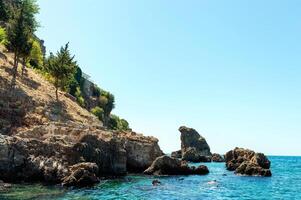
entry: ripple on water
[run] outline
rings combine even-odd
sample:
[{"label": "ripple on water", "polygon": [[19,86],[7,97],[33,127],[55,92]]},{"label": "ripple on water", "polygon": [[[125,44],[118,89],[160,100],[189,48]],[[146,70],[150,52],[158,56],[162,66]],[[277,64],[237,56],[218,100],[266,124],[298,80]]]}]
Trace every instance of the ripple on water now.
[{"label": "ripple on water", "polygon": [[[203,176],[192,175],[194,176],[172,176],[158,177],[133,175],[118,179],[102,181],[100,184],[90,188],[68,190],[53,186],[51,187],[37,184],[33,185],[18,185],[14,187],[6,193],[0,193],[0,200],[53,200],[82,200],[111,199],[138,200],[149,199],[153,200],[166,199],[172,200],[187,199],[200,199],[205,200],[217,199],[230,200],[235,199],[239,200],[250,199],[301,199],[301,195],[300,191],[301,185],[301,157],[275,157],[269,157],[272,162],[272,168],[273,176],[269,178],[255,177],[237,176],[225,169],[224,163],[205,163],[211,172],[207,175]],[[160,179],[162,184],[158,186],[152,186],[152,179]],[[191,164],[195,166],[200,164]]]}]

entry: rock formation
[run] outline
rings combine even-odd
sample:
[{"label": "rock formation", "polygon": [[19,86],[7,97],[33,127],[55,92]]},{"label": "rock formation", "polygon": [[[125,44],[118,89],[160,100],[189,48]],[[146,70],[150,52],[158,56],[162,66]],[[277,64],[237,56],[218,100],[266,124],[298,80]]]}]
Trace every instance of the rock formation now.
[{"label": "rock formation", "polygon": [[165,156],[158,157],[152,164],[149,168],[144,171],[145,174],[154,175],[188,175],[193,174],[204,175],[209,173],[209,171],[207,167],[203,165],[201,165],[197,168],[193,167],[189,167],[187,163],[185,161],[181,161],[175,158],[174,158],[164,155]]},{"label": "rock formation", "polygon": [[193,162],[211,162],[211,156],[205,156],[200,154],[196,149],[197,148],[191,147],[193,148],[187,148],[182,157],[182,160]]},{"label": "rock formation", "polygon": [[24,181],[41,181],[51,183],[63,183],[66,185],[82,185],[94,182],[97,176],[122,175],[134,168],[143,171],[154,161],[156,157],[161,156],[162,152],[158,145],[158,140],[152,137],[146,137],[140,134],[105,130],[100,127],[87,126],[79,123],[69,122],[71,123],[51,123],[35,127],[18,133],[13,136],[5,136],[0,134],[0,179],[7,182]]},{"label": "rock formation", "polygon": [[213,161],[211,162],[225,162],[225,160],[223,156],[219,154],[215,153],[213,153],[212,156],[211,160]]},{"label": "rock formation", "polygon": [[180,150],[176,151],[175,151],[171,153],[171,157],[176,158],[182,158],[182,151]]},{"label": "rock formation", "polygon": [[240,148],[234,148],[236,149],[230,151],[226,153],[225,158],[226,164],[226,168],[231,171],[235,171],[236,174],[248,175],[259,176],[271,176],[272,174],[270,170],[270,162],[266,156],[264,154],[260,153],[255,153],[254,151],[246,149]]}]

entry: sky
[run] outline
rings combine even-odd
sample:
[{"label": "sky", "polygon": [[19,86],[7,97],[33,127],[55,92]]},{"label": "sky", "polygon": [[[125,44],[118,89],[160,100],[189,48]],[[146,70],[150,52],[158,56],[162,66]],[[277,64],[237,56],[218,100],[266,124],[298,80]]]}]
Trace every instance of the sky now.
[{"label": "sky", "polygon": [[102,88],[115,94],[116,107],[113,113],[126,119],[134,131],[157,137],[162,150],[167,153],[180,149],[180,135],[178,128],[183,125],[196,129],[208,141],[212,152],[224,153],[237,146],[248,148],[270,155],[301,155],[301,15],[300,11],[301,1],[297,0],[282,1],[278,0],[227,0],[189,0],[185,1],[175,0],[84,0],[38,0],[40,11],[38,18],[41,26],[37,32],[38,36],[44,40],[48,51],[56,52],[65,43],[70,42],[70,48],[83,71],[91,76],[92,80]]}]

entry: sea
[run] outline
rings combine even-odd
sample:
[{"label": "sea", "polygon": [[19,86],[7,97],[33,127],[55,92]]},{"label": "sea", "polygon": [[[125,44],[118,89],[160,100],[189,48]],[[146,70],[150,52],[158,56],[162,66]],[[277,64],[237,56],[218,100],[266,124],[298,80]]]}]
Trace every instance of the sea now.
[{"label": "sea", "polygon": [[[7,191],[0,193],[0,200],[103,200],[110,199],[133,200],[159,200],[163,199],[170,200],[228,200],[249,200],[253,199],[260,200],[290,200],[292,199],[301,200],[301,157],[275,156],[269,156],[271,163],[272,177],[256,177],[240,176],[236,175],[232,172],[226,170],[225,163],[196,163],[191,165],[205,164],[209,168],[210,174],[201,176],[197,175],[181,176],[159,176],[130,175],[120,178],[100,181],[102,182],[92,187],[76,189],[74,188],[63,188],[59,186],[46,186],[39,184],[27,184],[15,185]],[[154,179],[158,179],[162,184],[155,186],[151,185]]]}]

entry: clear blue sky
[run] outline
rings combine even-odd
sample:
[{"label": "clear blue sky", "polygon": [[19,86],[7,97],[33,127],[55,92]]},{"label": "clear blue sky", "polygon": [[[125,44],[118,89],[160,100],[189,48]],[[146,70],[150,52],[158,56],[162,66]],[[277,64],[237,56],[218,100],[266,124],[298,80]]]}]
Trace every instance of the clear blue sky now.
[{"label": "clear blue sky", "polygon": [[38,18],[42,26],[38,31],[38,36],[44,39],[48,51],[55,51],[69,40],[71,49],[84,72],[91,75],[92,79],[101,87],[112,92],[116,98],[116,108],[113,112],[128,120],[132,128],[136,131],[159,138],[161,148],[166,152],[178,150],[180,146],[178,127],[184,125],[197,129],[207,140],[213,152],[223,153],[237,146],[246,147],[272,155],[301,155],[301,24],[300,1],[254,0],[250,1],[232,0],[227,1],[207,0],[151,0],[147,1],[135,0],[130,1],[120,0],[63,0],[39,1],[41,9]]}]

